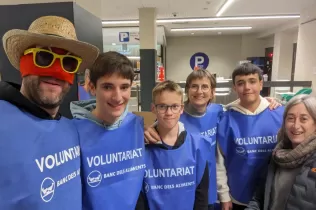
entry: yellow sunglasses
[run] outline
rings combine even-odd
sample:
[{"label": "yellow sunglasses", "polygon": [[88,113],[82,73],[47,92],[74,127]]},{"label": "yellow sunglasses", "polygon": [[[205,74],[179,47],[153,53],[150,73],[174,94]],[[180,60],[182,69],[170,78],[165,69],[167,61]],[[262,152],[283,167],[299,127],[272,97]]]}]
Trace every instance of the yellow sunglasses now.
[{"label": "yellow sunglasses", "polygon": [[60,55],[48,50],[39,48],[31,48],[26,50],[25,49],[24,55],[26,55],[32,53],[33,55],[33,61],[36,66],[40,68],[48,68],[53,65],[56,59],[60,59],[61,65],[63,69],[65,72],[73,74],[77,72],[82,62],[82,59],[78,57],[70,55]]}]

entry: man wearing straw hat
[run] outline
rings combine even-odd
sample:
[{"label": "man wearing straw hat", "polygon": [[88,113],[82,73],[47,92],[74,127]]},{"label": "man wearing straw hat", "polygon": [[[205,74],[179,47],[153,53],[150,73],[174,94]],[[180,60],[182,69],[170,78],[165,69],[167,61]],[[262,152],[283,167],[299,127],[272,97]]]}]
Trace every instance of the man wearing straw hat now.
[{"label": "man wearing straw hat", "polygon": [[98,55],[98,48],[92,45],[77,40],[74,25],[69,21],[61,17],[51,16],[37,18],[31,25],[28,30],[13,29],[3,35],[3,46],[9,60],[14,67],[20,71],[22,78],[22,86],[0,81],[0,191],[0,210],[81,210],[80,151],[77,132],[70,120],[61,117],[58,111],[60,104],[72,85],[76,72],[82,71],[90,66]]}]

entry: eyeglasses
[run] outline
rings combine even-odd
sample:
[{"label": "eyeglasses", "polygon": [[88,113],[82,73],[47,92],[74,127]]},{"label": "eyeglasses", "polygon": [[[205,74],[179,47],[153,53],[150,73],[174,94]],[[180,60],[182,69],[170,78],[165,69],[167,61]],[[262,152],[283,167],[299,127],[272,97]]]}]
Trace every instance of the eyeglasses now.
[{"label": "eyeglasses", "polygon": [[169,107],[171,111],[175,114],[179,113],[181,109],[184,106],[179,104],[168,105],[162,104],[159,104],[155,105],[155,106],[159,114],[163,114],[167,112],[167,111]]},{"label": "eyeglasses", "polygon": [[207,92],[211,89],[209,85],[203,84],[199,86],[200,85],[194,84],[190,86],[190,89],[196,92],[201,88],[201,91],[205,93],[206,92]]},{"label": "eyeglasses", "polygon": [[25,55],[32,53],[33,55],[33,61],[36,66],[40,68],[48,68],[53,65],[56,59],[60,59],[61,65],[63,69],[65,72],[73,74],[77,72],[82,62],[82,59],[78,57],[70,55],[60,55],[53,52],[45,49],[35,48],[30,48],[24,52],[24,56]]}]

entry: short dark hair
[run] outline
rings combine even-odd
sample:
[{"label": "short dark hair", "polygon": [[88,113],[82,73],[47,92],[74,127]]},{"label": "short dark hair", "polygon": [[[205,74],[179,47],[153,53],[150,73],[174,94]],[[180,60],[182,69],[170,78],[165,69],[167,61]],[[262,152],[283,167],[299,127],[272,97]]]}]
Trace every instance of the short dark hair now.
[{"label": "short dark hair", "polygon": [[259,80],[260,81],[262,81],[263,77],[262,78],[262,73],[263,71],[257,66],[251,63],[243,63],[235,68],[232,74],[233,85],[234,83],[235,85],[235,80],[236,76],[246,76],[252,74],[258,74]]},{"label": "short dark hair", "polygon": [[132,83],[134,79],[134,73],[133,66],[130,60],[125,56],[117,52],[111,51],[104,53],[100,53],[98,57],[93,65],[90,70],[90,80],[94,86],[96,86],[98,79],[99,79],[104,76],[110,76],[115,73],[116,73],[126,79],[129,79]]}]

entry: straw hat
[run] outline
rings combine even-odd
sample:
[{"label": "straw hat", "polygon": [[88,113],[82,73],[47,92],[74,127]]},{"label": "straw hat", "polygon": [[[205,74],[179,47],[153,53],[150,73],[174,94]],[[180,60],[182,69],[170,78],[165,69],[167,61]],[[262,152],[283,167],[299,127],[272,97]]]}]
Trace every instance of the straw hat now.
[{"label": "straw hat", "polygon": [[78,41],[75,30],[74,25],[68,20],[64,18],[56,16],[45,16],[37,19],[31,24],[28,30],[13,29],[5,33],[3,37],[3,46],[9,60],[14,67],[19,70],[20,66],[20,59],[26,49],[36,46],[54,47],[63,49],[68,51],[79,57],[83,60],[79,69],[79,72],[81,72],[88,68],[93,64],[99,53],[99,49],[92,45],[84,42]]}]

